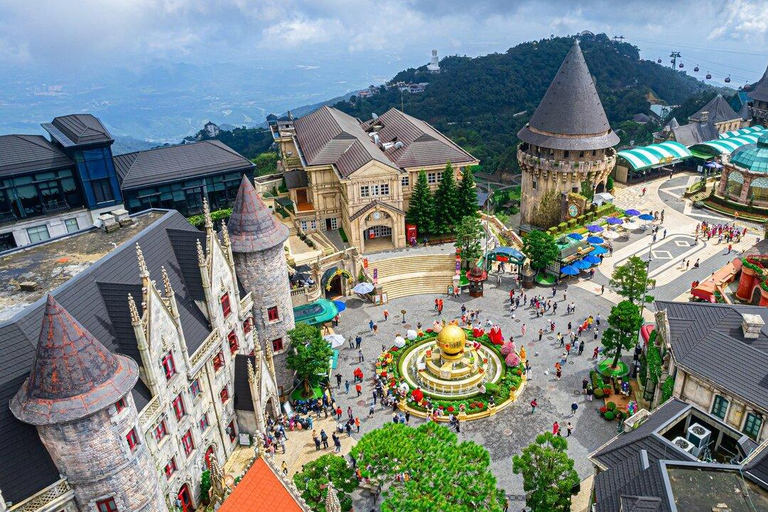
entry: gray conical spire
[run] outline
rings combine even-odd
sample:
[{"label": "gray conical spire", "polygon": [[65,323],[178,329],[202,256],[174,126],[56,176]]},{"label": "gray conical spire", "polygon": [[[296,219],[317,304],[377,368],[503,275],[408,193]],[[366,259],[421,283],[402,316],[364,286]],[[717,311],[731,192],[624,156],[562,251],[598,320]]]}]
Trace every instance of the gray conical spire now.
[{"label": "gray conical spire", "polygon": [[619,143],[619,137],[612,131],[578,42],[574,41],[573,45],[528,124],[517,134],[520,139],[534,145],[555,149],[569,149],[587,150],[607,148]]},{"label": "gray conical spire", "polygon": [[748,97],[755,100],[759,101],[768,102],[768,67],[761,78],[757,83],[752,91],[748,93]]}]

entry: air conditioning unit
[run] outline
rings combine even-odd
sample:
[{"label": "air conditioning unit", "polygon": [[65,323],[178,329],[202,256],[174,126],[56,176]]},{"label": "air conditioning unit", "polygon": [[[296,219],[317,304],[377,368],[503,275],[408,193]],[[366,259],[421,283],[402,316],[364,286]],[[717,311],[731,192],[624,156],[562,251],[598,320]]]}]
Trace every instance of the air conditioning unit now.
[{"label": "air conditioning unit", "polygon": [[673,439],[672,443],[682,450],[687,452],[693,454],[693,451],[696,447],[685,438],[680,436]]},{"label": "air conditioning unit", "polygon": [[687,429],[687,440],[693,444],[696,448],[692,453],[698,457],[704,449],[708,447],[711,435],[711,431],[698,423],[694,423]]}]

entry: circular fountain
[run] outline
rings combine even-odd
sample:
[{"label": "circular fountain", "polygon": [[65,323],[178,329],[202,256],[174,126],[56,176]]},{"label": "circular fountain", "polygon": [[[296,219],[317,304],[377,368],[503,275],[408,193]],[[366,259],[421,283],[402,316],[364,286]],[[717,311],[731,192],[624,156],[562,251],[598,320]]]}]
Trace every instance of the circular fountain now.
[{"label": "circular fountain", "polygon": [[412,388],[420,388],[434,397],[443,398],[466,398],[482,393],[484,383],[498,383],[504,372],[504,363],[495,351],[477,341],[468,340],[466,332],[455,323],[448,323],[440,332],[437,337],[426,340],[414,346],[400,361],[402,375]]}]

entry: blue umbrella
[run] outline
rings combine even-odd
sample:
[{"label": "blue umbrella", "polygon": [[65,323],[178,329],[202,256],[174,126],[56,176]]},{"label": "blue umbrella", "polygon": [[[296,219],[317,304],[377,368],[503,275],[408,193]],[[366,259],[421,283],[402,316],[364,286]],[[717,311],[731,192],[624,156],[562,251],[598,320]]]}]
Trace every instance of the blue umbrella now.
[{"label": "blue umbrella", "polygon": [[579,268],[578,270],[575,266],[569,265],[561,268],[561,273],[565,275],[573,276],[579,274]]},{"label": "blue umbrella", "polygon": [[639,216],[638,218],[645,221],[652,221],[654,220],[654,216],[650,214],[646,213]]},{"label": "blue umbrella", "polygon": [[629,209],[624,212],[627,216],[637,216],[641,214],[641,212],[635,209]]},{"label": "blue umbrella", "polygon": [[571,233],[566,236],[568,237],[575,240],[579,241],[583,240],[583,236],[577,233]]},{"label": "blue umbrella", "polygon": [[602,230],[604,229],[600,226],[598,225],[589,225],[585,228],[591,233],[596,233],[604,231]]},{"label": "blue umbrella", "polygon": [[623,222],[623,220],[617,217],[608,217],[607,221],[606,222],[611,225],[615,225],[622,224]]},{"label": "blue umbrella", "polygon": [[602,263],[601,262],[600,258],[591,254],[590,254],[583,258],[583,262],[584,261],[591,264],[592,265],[596,265],[600,263]]},{"label": "blue umbrella", "polygon": [[333,302],[336,306],[338,310],[338,312],[341,312],[345,310],[346,309],[346,305],[344,302],[340,301],[333,301]]},{"label": "blue umbrella", "polygon": [[596,255],[605,254],[609,251],[605,248],[600,246],[594,246],[593,250],[589,253],[592,255]]},{"label": "blue umbrella", "polygon": [[589,263],[583,260],[579,260],[571,264],[574,267],[583,270],[589,269],[592,265]]},{"label": "blue umbrella", "polygon": [[591,236],[587,238],[587,242],[591,244],[602,244],[604,243],[604,239],[600,237],[595,236]]}]

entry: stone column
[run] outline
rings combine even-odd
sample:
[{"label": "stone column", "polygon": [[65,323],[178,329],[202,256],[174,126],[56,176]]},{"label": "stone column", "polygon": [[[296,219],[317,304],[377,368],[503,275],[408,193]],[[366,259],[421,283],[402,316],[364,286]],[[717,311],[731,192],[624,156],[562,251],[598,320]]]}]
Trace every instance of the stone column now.
[{"label": "stone column", "polygon": [[738,201],[743,204],[748,204],[749,200],[749,196],[750,188],[753,177],[745,175],[744,178],[744,184],[743,182],[741,193]]},{"label": "stone column", "polygon": [[720,181],[718,187],[718,193],[721,197],[725,197],[726,188],[728,179],[731,171],[725,168],[722,173]]},{"label": "stone column", "polygon": [[746,266],[742,266],[742,268],[737,291],[735,295],[739,300],[748,301],[751,299],[751,294],[754,284],[756,274],[754,270]]}]

